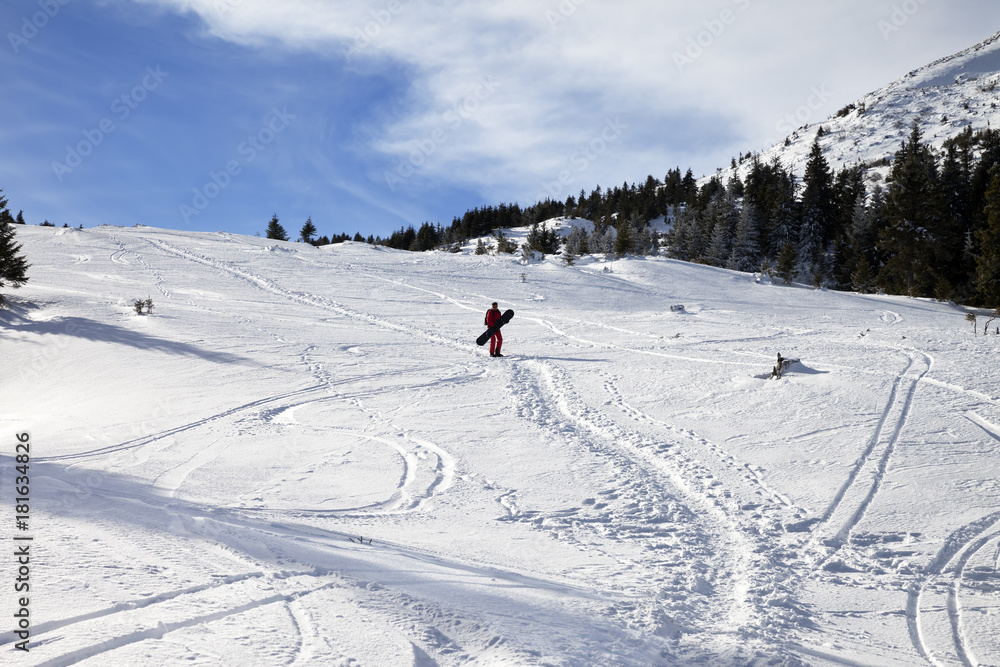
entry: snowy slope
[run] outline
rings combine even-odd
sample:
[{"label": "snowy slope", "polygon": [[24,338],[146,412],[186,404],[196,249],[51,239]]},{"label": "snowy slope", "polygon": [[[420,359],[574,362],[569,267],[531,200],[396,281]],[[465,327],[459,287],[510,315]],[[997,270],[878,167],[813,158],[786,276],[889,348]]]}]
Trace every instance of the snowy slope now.
[{"label": "snowy slope", "polygon": [[[0,558],[0,638],[5,664],[665,665],[682,664],[945,665],[1000,664],[1000,458],[1000,396],[996,389],[998,336],[975,336],[960,307],[923,300],[849,294],[759,283],[748,275],[658,258],[521,265],[516,258],[393,251],[351,243],[321,248],[241,236],[111,227],[80,230],[27,227],[17,232],[32,265],[31,280],[0,315],[3,541],[12,552],[15,433],[31,433],[31,518],[32,554],[30,654],[13,650],[15,562]],[[506,359],[492,359],[473,343],[492,300],[517,313],[504,330]],[[778,353],[801,360],[779,380],[766,379]],[[130,301],[150,296],[154,313],[136,316]]]},{"label": "snowy slope", "polygon": [[[783,140],[759,154],[765,164],[776,157],[801,178],[804,173],[810,150],[821,126],[828,133],[819,140],[832,169],[862,163],[874,163],[886,158],[891,159],[911,132],[914,121],[920,128],[925,142],[937,150],[949,139],[970,128],[974,131],[1000,127],[1000,32],[989,39],[964,51],[908,73],[900,79],[855,101],[853,110],[843,116],[835,116],[800,127]],[[887,175],[888,167],[871,169],[869,176],[876,182]],[[737,170],[742,178],[750,168],[746,160]],[[724,183],[732,174],[732,168],[721,171]]]}]

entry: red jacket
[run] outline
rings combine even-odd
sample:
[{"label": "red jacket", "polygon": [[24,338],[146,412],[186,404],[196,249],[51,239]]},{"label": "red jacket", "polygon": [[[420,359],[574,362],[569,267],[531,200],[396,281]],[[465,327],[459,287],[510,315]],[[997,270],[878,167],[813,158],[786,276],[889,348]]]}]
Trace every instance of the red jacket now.
[{"label": "red jacket", "polygon": [[501,316],[501,312],[497,309],[491,309],[486,312],[485,323],[487,327],[491,327],[495,325],[499,320]]}]

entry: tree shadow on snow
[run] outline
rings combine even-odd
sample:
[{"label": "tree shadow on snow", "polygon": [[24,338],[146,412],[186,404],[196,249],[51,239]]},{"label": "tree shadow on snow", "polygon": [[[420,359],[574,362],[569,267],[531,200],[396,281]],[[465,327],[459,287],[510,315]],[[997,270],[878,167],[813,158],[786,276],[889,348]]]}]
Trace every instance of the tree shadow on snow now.
[{"label": "tree shadow on snow", "polygon": [[0,312],[0,331],[5,330],[41,335],[66,336],[97,342],[121,345],[138,349],[180,356],[200,358],[215,363],[251,362],[249,358],[224,352],[212,351],[190,344],[157,337],[115,325],[81,317],[59,317],[42,321],[33,320],[11,312]]}]

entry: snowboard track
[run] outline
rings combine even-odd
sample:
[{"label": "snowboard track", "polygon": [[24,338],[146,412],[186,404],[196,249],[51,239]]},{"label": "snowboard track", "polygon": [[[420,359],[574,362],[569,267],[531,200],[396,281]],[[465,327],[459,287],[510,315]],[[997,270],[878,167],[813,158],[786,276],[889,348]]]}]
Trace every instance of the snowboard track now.
[{"label": "snowboard track", "polygon": [[994,530],[1000,523],[1000,512],[995,512],[960,528],[949,536],[936,556],[909,588],[906,609],[907,625],[911,641],[920,656],[932,664],[940,667],[944,664],[935,656],[927,638],[922,621],[922,603],[926,590],[950,572],[946,609],[951,630],[951,647],[963,666],[972,667],[979,664],[970,648],[966,633],[960,596],[963,576],[968,562],[987,545],[1000,537],[1000,530]]}]

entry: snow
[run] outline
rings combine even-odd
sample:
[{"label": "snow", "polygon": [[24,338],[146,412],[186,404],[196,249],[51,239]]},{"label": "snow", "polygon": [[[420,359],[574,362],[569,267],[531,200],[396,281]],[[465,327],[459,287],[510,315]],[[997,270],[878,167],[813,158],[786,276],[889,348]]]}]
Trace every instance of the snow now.
[{"label": "snow", "polygon": [[[964,308],[934,301],[814,290],[662,258],[582,258],[571,268],[552,257],[522,265],[519,257],[394,251],[351,242],[322,248],[250,237],[141,228],[60,229],[25,227],[17,235],[32,266],[28,285],[8,295],[12,308],[0,312],[3,540],[14,545],[14,433],[31,436],[31,652],[14,650],[14,558],[0,559],[3,652],[12,665],[68,664],[603,665],[998,665],[1000,629],[1000,398],[996,390],[998,336],[974,336]],[[473,342],[493,300],[517,313],[504,330],[504,359],[493,359]],[[778,353],[796,360],[778,381],[767,379]],[[151,315],[136,315],[130,303],[149,296],[156,304]]]}]

